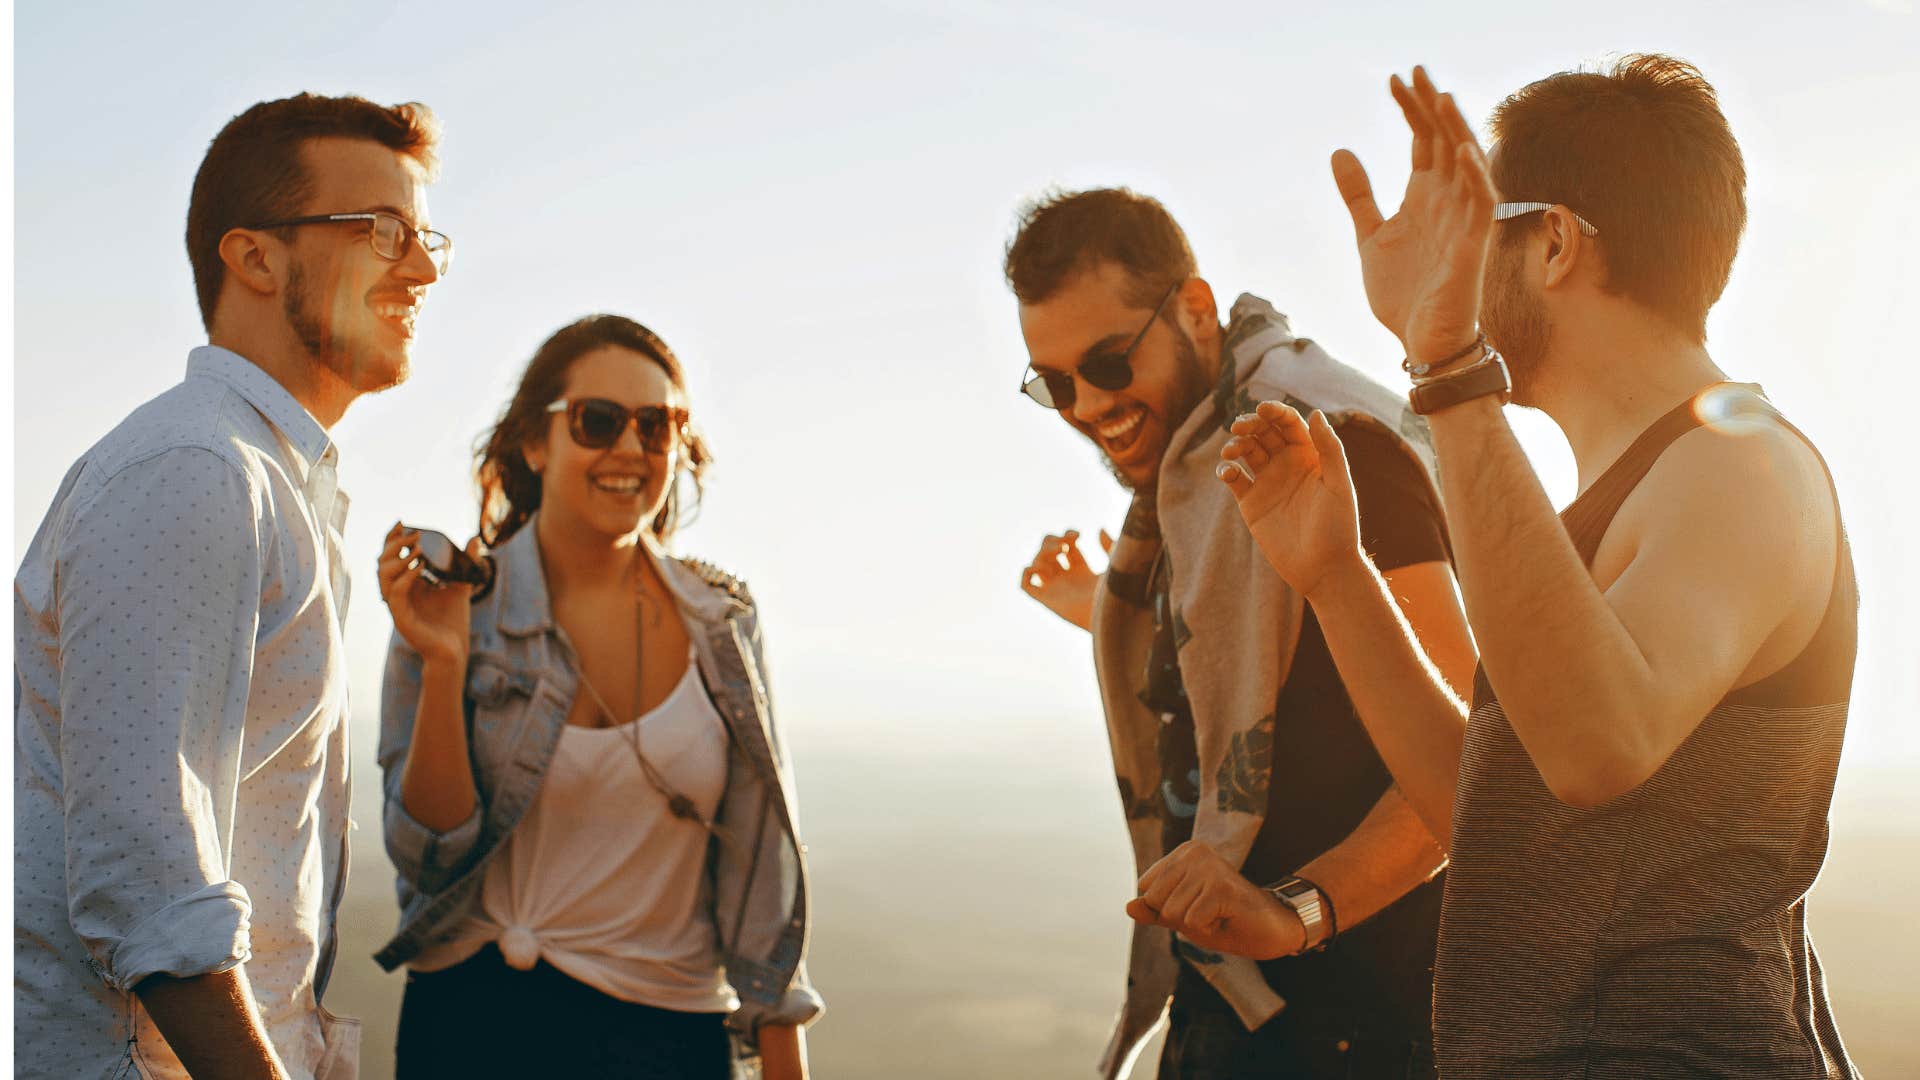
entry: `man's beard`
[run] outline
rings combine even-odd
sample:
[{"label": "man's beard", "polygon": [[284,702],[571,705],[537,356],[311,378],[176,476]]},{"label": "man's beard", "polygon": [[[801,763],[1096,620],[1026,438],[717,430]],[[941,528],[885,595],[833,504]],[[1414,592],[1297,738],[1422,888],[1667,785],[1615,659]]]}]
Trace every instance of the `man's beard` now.
[{"label": "man's beard", "polygon": [[331,325],[311,302],[304,265],[296,262],[290,268],[283,296],[283,312],[289,327],[308,354],[343,382],[362,393],[386,389],[401,381],[405,367],[404,359],[390,375],[384,365],[374,362],[373,349],[365,343],[342,338],[337,332],[337,325],[344,317],[333,319]]},{"label": "man's beard", "polygon": [[1505,360],[1513,386],[1513,400],[1522,405],[1532,403],[1540,374],[1551,345],[1552,324],[1539,297],[1529,292],[1523,280],[1520,244],[1507,245],[1496,239],[1485,283],[1481,319],[1482,327],[1490,342]]},{"label": "man's beard", "polygon": [[[1176,324],[1171,324],[1175,341],[1175,385],[1172,400],[1173,415],[1163,418],[1168,439],[1208,394],[1211,385],[1200,364],[1196,347],[1190,337]],[[1122,489],[1132,493],[1137,491],[1136,486],[1119,468],[1093,438],[1088,436],[1100,452],[1102,462]],[[1148,481],[1149,489],[1157,479],[1158,462],[1156,463],[1154,481]]]}]

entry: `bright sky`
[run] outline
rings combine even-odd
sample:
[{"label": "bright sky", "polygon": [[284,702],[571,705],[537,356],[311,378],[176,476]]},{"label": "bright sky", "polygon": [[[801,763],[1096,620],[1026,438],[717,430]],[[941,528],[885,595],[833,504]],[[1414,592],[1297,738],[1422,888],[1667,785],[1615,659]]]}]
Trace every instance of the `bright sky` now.
[{"label": "bright sky", "polygon": [[[1351,237],[1325,163],[1336,146],[1356,149],[1386,200],[1403,182],[1406,140],[1385,80],[1423,60],[1476,117],[1522,82],[1619,51],[1655,49],[1694,59],[1716,85],[1749,162],[1751,226],[1730,287],[1710,326],[1713,354],[1734,376],[1761,382],[1825,450],[1840,481],[1866,599],[1848,771],[1920,762],[1915,573],[1909,408],[1912,297],[1920,292],[1920,161],[1910,95],[1920,32],[1911,0],[1729,5],[1634,1],[1559,16],[1540,3],[1271,5],[980,3],[936,14],[905,3],[813,4],[755,13],[677,5],[339,3],[326,11],[243,4],[23,6],[16,16],[15,565],[69,463],[131,408],[179,379],[187,350],[202,341],[181,239],[192,172],[214,131],[249,103],[306,89],[430,103],[445,123],[444,177],[430,194],[433,224],[456,238],[458,261],[427,304],[411,383],[356,405],[336,431],[354,507],[347,535],[358,581],[350,628],[359,700],[374,700],[387,625],[371,574],[381,535],[397,517],[466,535],[474,517],[469,450],[546,334],[586,311],[621,311],[659,330],[691,367],[694,408],[720,458],[705,515],[682,545],[746,576],[764,606],[781,707],[798,741],[861,738],[933,755],[1064,716],[1098,726],[1087,643],[1016,591],[1016,574],[1046,531],[1116,523],[1125,501],[1079,436],[1014,393],[1025,359],[998,262],[1019,202],[1050,185],[1128,184],[1161,197],[1188,230],[1203,271],[1223,297],[1258,291],[1348,362],[1388,379],[1399,356],[1365,309]],[[1549,423],[1516,418],[1557,500],[1572,495],[1571,462]]]}]

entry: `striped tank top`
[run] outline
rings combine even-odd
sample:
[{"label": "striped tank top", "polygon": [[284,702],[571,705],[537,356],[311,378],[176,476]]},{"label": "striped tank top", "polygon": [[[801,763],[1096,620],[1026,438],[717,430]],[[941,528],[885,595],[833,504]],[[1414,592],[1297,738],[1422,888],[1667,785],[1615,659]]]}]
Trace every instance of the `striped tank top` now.
[{"label": "striped tank top", "polygon": [[[1564,805],[1549,791],[1512,728],[1482,671],[1478,674],[1462,759],[1435,977],[1435,1035],[1441,1074],[1451,1080],[1492,1077],[1532,1080],[1654,1080],[1669,1077],[1857,1078],[1837,1031],[1806,922],[1805,899],[1827,852],[1829,809],[1847,716],[1856,645],[1857,598],[1851,555],[1842,531],[1829,608],[1807,648],[1780,671],[1723,698],[1661,768],[1634,790],[1591,810]],[[1702,399],[1771,411],[1753,388],[1722,385],[1701,392],[1656,422],[1560,518],[1587,565],[1623,502],[1674,440],[1702,424]]]}]

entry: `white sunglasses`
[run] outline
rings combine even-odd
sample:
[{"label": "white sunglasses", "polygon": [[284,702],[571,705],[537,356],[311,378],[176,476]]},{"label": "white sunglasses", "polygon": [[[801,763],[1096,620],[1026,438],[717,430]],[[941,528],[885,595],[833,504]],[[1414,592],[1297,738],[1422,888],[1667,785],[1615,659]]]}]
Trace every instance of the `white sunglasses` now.
[{"label": "white sunglasses", "polygon": [[[1513,202],[1496,204],[1493,209],[1494,221],[1502,221],[1532,213],[1554,209],[1556,204],[1540,202]],[[1569,212],[1583,234],[1590,237],[1598,234],[1599,230],[1580,215],[1569,208]]]}]

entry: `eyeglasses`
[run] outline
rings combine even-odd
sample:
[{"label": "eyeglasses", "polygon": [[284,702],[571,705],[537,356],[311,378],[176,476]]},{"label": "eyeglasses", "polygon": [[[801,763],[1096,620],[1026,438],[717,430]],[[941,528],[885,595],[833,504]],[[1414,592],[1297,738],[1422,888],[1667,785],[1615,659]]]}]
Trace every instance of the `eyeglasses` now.
[{"label": "eyeglasses", "polygon": [[619,403],[601,397],[575,400],[561,399],[546,407],[546,413],[565,413],[570,434],[575,443],[585,449],[604,450],[616,445],[630,423],[634,426],[643,450],[662,455],[670,448],[674,434],[683,430],[690,416],[686,410],[662,405],[644,405],[630,410]]},{"label": "eyeglasses", "polygon": [[247,227],[260,230],[311,224],[366,221],[372,223],[369,241],[376,255],[392,261],[399,261],[405,257],[411,243],[417,241],[435,264],[437,273],[444,276],[448,272],[453,252],[453,242],[445,234],[429,229],[418,229],[396,215],[381,211],[327,214],[271,221]]},{"label": "eyeglasses", "polygon": [[1040,370],[1022,384],[1020,391],[1042,406],[1058,410],[1071,409],[1076,397],[1074,372],[1098,389],[1111,391],[1123,389],[1130,384],[1132,377],[1130,358],[1158,318],[1162,310],[1183,282],[1175,282],[1162,297],[1148,320],[1122,353],[1095,355],[1084,360],[1072,371]]},{"label": "eyeglasses", "polygon": [[[1556,204],[1541,202],[1514,202],[1496,204],[1493,209],[1494,221],[1503,221],[1533,213],[1554,209]],[[1598,234],[1599,230],[1575,211],[1567,209],[1583,234],[1590,237]]]}]

